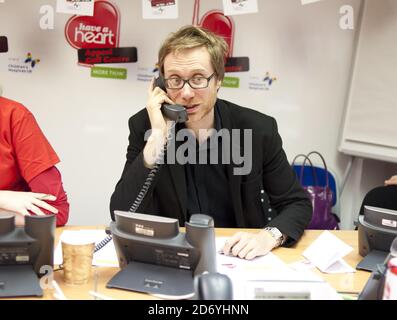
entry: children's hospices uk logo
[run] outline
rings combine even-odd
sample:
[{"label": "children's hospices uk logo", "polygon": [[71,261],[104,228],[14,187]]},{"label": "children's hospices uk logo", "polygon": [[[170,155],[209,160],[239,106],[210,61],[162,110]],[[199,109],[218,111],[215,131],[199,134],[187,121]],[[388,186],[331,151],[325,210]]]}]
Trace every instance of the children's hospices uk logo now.
[{"label": "children's hospices uk logo", "polygon": [[23,58],[15,57],[11,57],[9,58],[8,69],[9,72],[31,74],[35,68],[41,60],[38,58],[33,56],[31,52],[28,52]]},{"label": "children's hospices uk logo", "polygon": [[29,54],[28,52],[26,58],[24,62],[26,63],[30,63],[31,68],[34,68],[36,64],[38,64],[40,61],[40,59],[34,59],[33,60],[32,55],[29,51]]}]

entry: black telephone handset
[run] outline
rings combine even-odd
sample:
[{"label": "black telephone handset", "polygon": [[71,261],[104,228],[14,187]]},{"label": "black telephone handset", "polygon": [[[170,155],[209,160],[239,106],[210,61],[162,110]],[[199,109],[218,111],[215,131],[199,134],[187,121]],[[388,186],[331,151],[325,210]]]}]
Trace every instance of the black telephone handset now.
[{"label": "black telephone handset", "polygon": [[197,300],[233,300],[233,286],[230,278],[226,275],[216,272],[211,273],[204,273],[194,277],[194,283],[195,295]]},{"label": "black telephone handset", "polygon": [[[164,103],[161,108],[163,114],[169,119],[174,121],[178,123],[182,123],[189,119],[185,107],[181,105],[175,104],[173,105]],[[155,86],[159,86],[162,90],[166,91],[166,90],[163,79],[159,77],[155,79]]]}]

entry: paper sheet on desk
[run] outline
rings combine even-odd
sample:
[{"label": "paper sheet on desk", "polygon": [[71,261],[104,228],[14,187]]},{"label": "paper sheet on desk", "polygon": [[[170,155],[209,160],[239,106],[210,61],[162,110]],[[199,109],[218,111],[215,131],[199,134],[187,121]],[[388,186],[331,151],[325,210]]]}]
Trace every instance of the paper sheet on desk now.
[{"label": "paper sheet on desk", "polygon": [[302,255],[312,263],[324,273],[349,273],[356,271],[344,261],[343,258],[354,249],[345,243],[328,231],[324,231],[303,253]]},{"label": "paper sheet on desk", "polygon": [[230,270],[235,271],[249,271],[280,270],[288,268],[288,266],[280,259],[272,253],[270,253],[264,256],[258,257],[252,260],[246,260],[234,257],[235,256],[229,256],[219,253],[223,247],[225,242],[229,238],[225,237],[217,237],[216,239],[217,257],[218,271],[222,270],[226,271]]},{"label": "paper sheet on desk", "polygon": [[[118,260],[114,244],[112,240],[99,250],[93,254],[93,265],[97,266],[110,267],[119,267]],[[85,240],[89,239],[97,244],[103,240],[107,235],[104,230],[65,230],[61,235],[61,237],[66,233],[67,236],[71,236],[75,238],[80,238]],[[54,264],[58,265],[62,264],[63,260],[62,255],[62,246],[60,240],[54,252]]]},{"label": "paper sheet on desk", "polygon": [[231,280],[233,284],[234,300],[255,299],[254,294],[255,290],[262,289],[266,293],[283,291],[288,293],[307,291],[311,291],[311,298],[315,300],[336,300],[340,299],[339,295],[328,283],[309,270],[303,271],[297,271],[293,269],[271,252],[264,256],[258,257],[252,260],[246,260],[231,256],[226,256],[219,253],[227,238],[223,237],[216,238],[217,258],[217,271],[228,276]]}]

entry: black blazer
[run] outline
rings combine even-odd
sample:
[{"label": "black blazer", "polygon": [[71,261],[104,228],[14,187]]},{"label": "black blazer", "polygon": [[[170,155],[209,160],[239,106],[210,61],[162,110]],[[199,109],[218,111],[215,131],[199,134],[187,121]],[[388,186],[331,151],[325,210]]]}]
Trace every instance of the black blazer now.
[{"label": "black blazer", "polygon": [[[240,129],[241,135],[240,142],[244,141],[242,135],[244,129],[252,129],[253,146],[252,151],[252,171],[247,175],[234,175],[232,169],[239,166],[232,163],[228,166],[229,186],[231,193],[231,198],[238,228],[261,228],[265,226],[275,226],[284,234],[288,236],[288,240],[285,245],[291,245],[298,240],[311,219],[312,213],[312,205],[305,192],[300,186],[283,150],[281,137],[279,136],[275,119],[256,111],[236,105],[225,100],[217,99],[217,104],[223,128],[231,130]],[[110,213],[114,221],[114,210],[128,211],[141,189],[150,170],[145,167],[143,163],[144,136],[146,131],[151,128],[150,122],[145,108],[129,119],[129,144],[126,155],[127,159],[121,178],[116,186],[110,202]],[[187,193],[184,166],[177,164],[163,164],[160,169],[145,198],[136,212],[178,218],[182,227],[187,219],[186,212]],[[242,151],[246,150],[241,144]]]}]

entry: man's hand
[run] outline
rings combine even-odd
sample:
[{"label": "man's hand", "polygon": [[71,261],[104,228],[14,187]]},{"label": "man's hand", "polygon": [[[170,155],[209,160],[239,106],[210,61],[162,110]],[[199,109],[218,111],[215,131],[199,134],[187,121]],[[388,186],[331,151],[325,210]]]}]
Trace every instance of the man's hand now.
[{"label": "man's hand", "polygon": [[397,175],[395,175],[393,176],[387,180],[385,180],[385,186],[392,185],[397,185]]},{"label": "man's hand", "polygon": [[25,192],[12,191],[0,190],[0,209],[22,215],[30,215],[29,210],[37,215],[44,215],[40,208],[45,209],[55,214],[59,211],[54,207],[44,201],[52,201],[56,200],[56,196],[41,193]]},{"label": "man's hand", "polygon": [[168,97],[166,92],[160,88],[155,86],[155,79],[153,78],[149,86],[148,91],[148,97],[146,107],[150,121],[152,130],[160,132],[165,136],[167,132],[167,128],[166,119],[165,120],[161,111],[161,107],[163,103],[174,104],[174,102]]},{"label": "man's hand", "polygon": [[266,255],[269,252],[277,245],[276,240],[272,237],[268,231],[262,230],[254,235],[254,233],[240,232],[237,233],[227,240],[223,248],[223,254],[237,256],[244,259],[250,260],[258,256]]},{"label": "man's hand", "polygon": [[148,90],[148,94],[147,107],[146,107],[151,125],[152,133],[148,140],[143,152],[144,163],[145,167],[149,168],[153,167],[166,141],[168,129],[170,128],[171,123],[169,122],[167,123],[161,111],[161,107],[163,103],[174,104],[174,103],[161,88],[155,86],[155,82],[154,78],[153,78]]}]

